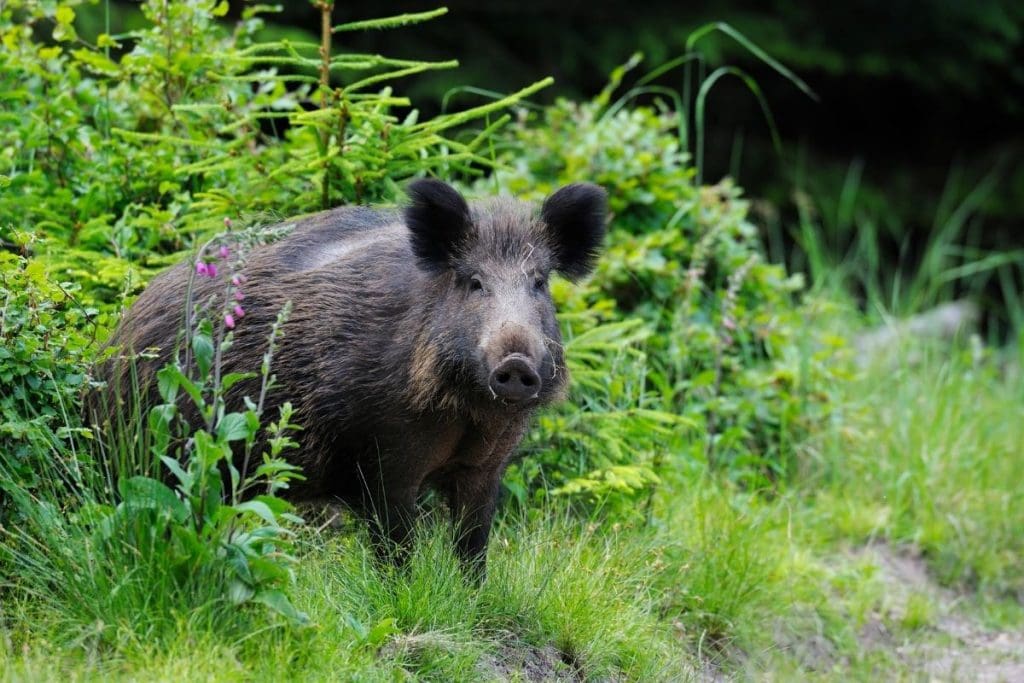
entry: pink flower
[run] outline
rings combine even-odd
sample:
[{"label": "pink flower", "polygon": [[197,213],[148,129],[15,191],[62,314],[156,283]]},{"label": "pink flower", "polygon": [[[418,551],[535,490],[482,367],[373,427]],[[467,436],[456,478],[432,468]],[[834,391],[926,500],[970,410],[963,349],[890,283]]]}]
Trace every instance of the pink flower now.
[{"label": "pink flower", "polygon": [[228,217],[224,217],[224,224],[226,228],[230,228],[232,226],[232,222],[230,218]]},{"label": "pink flower", "polygon": [[208,275],[208,268],[207,264],[202,261],[196,261],[196,270],[197,274],[202,275]]},{"label": "pink flower", "polygon": [[211,264],[207,264],[207,275],[211,278],[217,278],[217,266],[213,263],[209,263]]},{"label": "pink flower", "polygon": [[246,282],[246,277],[241,274],[237,274],[232,278],[232,282],[236,287],[240,286]]},{"label": "pink flower", "polygon": [[234,293],[234,297],[236,301],[243,301],[245,298],[245,293],[240,290],[236,290]]},{"label": "pink flower", "polygon": [[723,325],[726,329],[731,330],[736,330],[736,322],[732,319],[727,317],[723,319]]},{"label": "pink flower", "polygon": [[235,317],[240,318],[244,316],[245,312],[243,308],[239,305],[235,305],[233,309]]},{"label": "pink flower", "polygon": [[233,316],[229,313],[224,316],[224,322],[225,326],[229,329],[233,329],[235,326],[235,320]]},{"label": "pink flower", "polygon": [[219,249],[219,254],[222,259],[227,259],[230,254],[229,248],[225,245],[221,245]]}]

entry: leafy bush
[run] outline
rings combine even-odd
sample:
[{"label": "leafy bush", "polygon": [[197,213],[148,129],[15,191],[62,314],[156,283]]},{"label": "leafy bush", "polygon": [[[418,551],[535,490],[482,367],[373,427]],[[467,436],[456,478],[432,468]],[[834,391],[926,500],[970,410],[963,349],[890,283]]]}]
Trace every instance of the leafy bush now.
[{"label": "leafy bush", "polygon": [[[589,103],[562,101],[540,113],[523,114],[507,134],[496,182],[503,190],[540,197],[562,183],[588,179],[608,188],[613,217],[607,249],[591,282],[584,288],[554,288],[568,330],[566,344],[578,383],[573,406],[543,418],[531,444],[554,443],[557,447],[520,471],[523,477],[512,484],[519,497],[542,475],[561,492],[594,495],[616,491],[635,496],[663,476],[703,462],[719,468],[745,485],[758,488],[775,482],[792,465],[795,445],[811,426],[830,416],[828,389],[844,372],[830,362],[844,341],[809,329],[807,317],[814,312],[813,301],[800,302],[801,278],[765,261],[755,228],[746,219],[748,205],[730,182],[698,188],[680,133],[681,113],[660,102],[650,106],[626,106],[628,97],[609,106],[611,89]],[[604,354],[589,342],[603,339]]]},{"label": "leafy bush", "polygon": [[[454,67],[456,62],[426,62],[392,59],[377,55],[331,53],[330,43],[258,42],[265,5],[248,6],[234,27],[221,22],[228,4],[197,0],[169,3],[153,0],[141,4],[146,27],[120,35],[99,34],[94,45],[77,38],[74,27],[76,0],[47,4],[16,0],[0,7],[0,94],[0,240],[46,260],[49,270],[75,277],[89,298],[111,305],[123,291],[135,292],[153,271],[168,263],[197,237],[217,231],[223,216],[255,211],[288,216],[338,204],[394,199],[400,181],[431,170],[443,174],[491,163],[477,152],[488,135],[463,143],[445,136],[450,129],[499,110],[551,82],[545,79],[512,96],[468,110],[420,121],[414,109],[401,119],[395,111],[411,103],[393,93],[389,84],[397,78],[430,69]],[[392,27],[427,20],[444,13],[437,11],[333,27],[333,32]]]},{"label": "leafy bush", "polygon": [[[46,469],[38,459],[48,457],[55,446],[62,447],[79,428],[78,414],[79,394],[86,382],[90,346],[96,327],[89,323],[97,311],[79,306],[74,294],[79,288],[73,283],[55,284],[48,279],[41,264],[10,253],[0,252],[0,410],[0,452],[9,474],[25,487],[34,488],[38,485],[40,473]],[[0,499],[0,520],[8,501]]]},{"label": "leafy bush", "polygon": [[[76,601],[69,590],[87,596],[75,609],[84,625],[93,619],[115,628],[126,620],[137,626],[149,599],[147,584],[162,585],[179,601],[174,610],[200,606],[192,601],[211,596],[238,604],[256,601],[297,622],[306,618],[292,606],[286,592],[292,581],[292,525],[301,521],[279,494],[299,472],[280,457],[284,450],[293,446],[290,404],[283,405],[276,420],[264,426],[263,400],[273,384],[272,357],[287,309],[281,311],[270,334],[260,373],[221,373],[224,354],[231,352],[233,315],[245,315],[236,298],[241,281],[225,274],[224,302],[196,302],[193,326],[185,333],[180,353],[156,374],[161,403],[150,408],[145,421],[133,415],[131,406],[145,405],[137,387],[127,401],[118,402],[119,388],[111,386],[92,405],[101,426],[93,440],[93,458],[63,458],[60,443],[39,444],[29,441],[28,447],[55,457],[53,463],[33,462],[44,482],[24,486],[6,458],[0,463],[0,486],[15,505],[18,521],[3,554],[29,589],[53,596],[62,604]],[[244,410],[228,413],[223,396],[234,383],[258,377],[259,396],[246,400]],[[200,416],[202,427],[195,429],[183,416],[190,411]],[[120,587],[116,582],[126,574],[136,578]],[[215,278],[217,272],[204,263],[200,270]],[[111,590],[121,597],[109,600]]]}]

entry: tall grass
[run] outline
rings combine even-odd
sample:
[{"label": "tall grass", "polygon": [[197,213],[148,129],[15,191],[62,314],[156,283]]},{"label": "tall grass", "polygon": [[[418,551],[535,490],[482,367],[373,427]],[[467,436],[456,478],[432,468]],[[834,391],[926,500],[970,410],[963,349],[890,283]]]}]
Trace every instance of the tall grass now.
[{"label": "tall grass", "polygon": [[[169,536],[174,531],[154,516],[140,513],[122,527],[113,512],[122,499],[111,471],[90,458],[88,448],[76,458],[68,458],[65,450],[55,446],[49,459],[38,458],[44,469],[38,473],[40,485],[31,489],[19,486],[1,464],[5,495],[13,499],[14,513],[0,533],[0,566],[5,568],[1,590],[9,611],[20,613],[17,622],[49,624],[49,640],[95,653],[116,644],[117,651],[128,652],[172,641],[183,622],[216,632],[246,617],[229,608],[224,589],[227,577],[222,564],[197,562],[182,565]],[[118,451],[124,461],[144,459]],[[116,440],[123,445],[131,442],[130,438]]]},{"label": "tall grass", "polygon": [[1020,420],[1024,394],[1024,383],[1019,373],[1004,375],[998,363],[974,357],[969,349],[952,358],[943,350],[924,351],[915,343],[912,363],[891,359],[873,368],[843,393],[851,425],[830,435],[814,454],[812,486],[821,486],[822,523],[834,533],[861,541],[880,536],[921,548],[941,581],[994,596],[1019,595],[1024,588],[1024,568],[1019,560],[1024,554],[1024,487],[1020,486],[1024,455],[1024,423]]},{"label": "tall grass", "polygon": [[[301,629],[261,612],[238,613],[215,601],[196,609],[166,612],[166,625],[147,613],[132,622],[91,622],[98,628],[106,625],[108,638],[100,639],[84,629],[68,630],[57,612],[38,608],[28,600],[8,603],[7,623],[14,626],[7,646],[0,645],[0,663],[27,676],[76,671],[87,677],[134,679],[193,674],[227,681],[243,673],[259,678],[287,673],[306,679],[393,680],[411,675],[424,680],[493,680],[532,667],[548,676],[638,680],[686,680],[692,672],[687,659],[678,652],[673,630],[659,621],[655,610],[659,593],[651,590],[649,579],[657,553],[651,538],[596,528],[582,529],[570,514],[552,512],[535,520],[506,518],[498,527],[487,580],[481,587],[468,580],[451,550],[451,528],[438,520],[419,526],[413,552],[402,569],[378,564],[366,535],[308,532],[294,596],[297,606],[308,613],[313,625]],[[151,611],[161,611],[173,594],[166,585],[154,584]],[[139,583],[153,578],[136,565],[132,574]],[[220,669],[201,665],[207,657],[225,663]],[[17,654],[23,642],[39,649]],[[44,659],[59,652],[56,666]]]},{"label": "tall grass", "polygon": [[786,261],[793,270],[807,272],[818,289],[834,295],[859,297],[868,314],[910,315],[954,299],[970,299],[981,305],[992,340],[1006,339],[1024,328],[1024,249],[993,250],[982,247],[985,226],[978,209],[995,192],[1004,169],[997,165],[981,178],[969,183],[960,167],[952,167],[934,212],[931,227],[921,243],[915,242],[915,232],[899,220],[888,200],[864,184],[864,161],[851,161],[835,199],[826,201],[806,190],[806,170],[800,162],[795,169],[797,222],[789,231],[799,249],[786,254],[784,227],[777,219],[768,226],[768,246],[774,258]]},{"label": "tall grass", "polygon": [[[7,576],[0,633],[0,667],[23,678],[138,679],[192,677],[226,680],[287,674],[307,679],[364,679],[491,680],[531,670],[590,679],[685,680],[703,667],[706,675],[819,677],[914,675],[898,657],[865,650],[859,635],[866,621],[881,619],[897,640],[927,638],[935,609],[918,597],[913,614],[893,611],[875,567],[865,560],[852,565],[843,548],[871,541],[920,549],[937,581],[997,601],[1020,594],[1024,494],[1018,484],[1024,430],[1018,418],[1024,394],[1021,376],[1003,376],[993,358],[968,350],[957,356],[914,349],[915,362],[871,367],[840,396],[844,419],[802,444],[803,471],[770,499],[729,484],[703,467],[681,474],[659,487],[648,524],[598,523],[556,506],[504,516],[494,530],[487,580],[480,587],[467,580],[451,550],[451,527],[436,516],[422,523],[406,567],[380,566],[362,527],[302,531],[293,601],[311,620],[301,627],[265,610],[237,609],[211,591],[202,574],[184,588],[160,561],[133,548],[93,546],[75,515],[63,527],[32,519],[18,557],[58,566],[59,575],[24,563]],[[817,654],[806,654],[812,638]]]}]

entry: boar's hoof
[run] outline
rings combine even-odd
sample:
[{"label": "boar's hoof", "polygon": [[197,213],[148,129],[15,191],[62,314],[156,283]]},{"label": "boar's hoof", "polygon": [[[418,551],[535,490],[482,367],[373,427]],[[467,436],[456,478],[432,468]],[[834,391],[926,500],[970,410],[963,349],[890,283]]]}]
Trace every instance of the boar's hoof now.
[{"label": "boar's hoof", "polygon": [[541,388],[541,380],[533,364],[526,356],[517,353],[508,355],[490,374],[489,386],[495,397],[514,403],[525,402],[536,398]]}]

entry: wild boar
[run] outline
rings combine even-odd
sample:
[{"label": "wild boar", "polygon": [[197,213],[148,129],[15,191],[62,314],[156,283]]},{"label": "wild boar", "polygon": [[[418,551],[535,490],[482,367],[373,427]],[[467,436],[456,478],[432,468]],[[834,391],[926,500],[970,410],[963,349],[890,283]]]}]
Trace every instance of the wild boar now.
[{"label": "wild boar", "polygon": [[[259,369],[271,323],[287,300],[293,305],[272,363],[279,383],[267,398],[269,415],[288,400],[303,428],[290,458],[307,476],[286,493],[295,500],[336,497],[366,512],[378,539],[405,545],[421,493],[432,487],[447,499],[458,534],[457,549],[467,563],[482,571],[501,479],[537,408],[563,398],[568,380],[559,327],[547,282],[554,271],[574,281],[592,271],[606,228],[606,192],[592,184],[570,184],[551,194],[540,208],[505,197],[468,203],[452,186],[427,178],[410,184],[405,210],[341,207],[296,221],[296,229],[284,240],[252,250],[239,271],[245,280],[245,316],[234,321],[234,343],[223,359],[223,373]],[[171,358],[183,321],[186,290],[193,279],[193,301],[204,301],[224,286],[208,278],[192,278],[187,261],[156,277],[127,313],[111,341],[126,351],[159,347],[158,358],[140,361],[139,377],[152,377],[154,370]],[[232,386],[227,398],[229,407],[258,392],[257,379]]]}]

